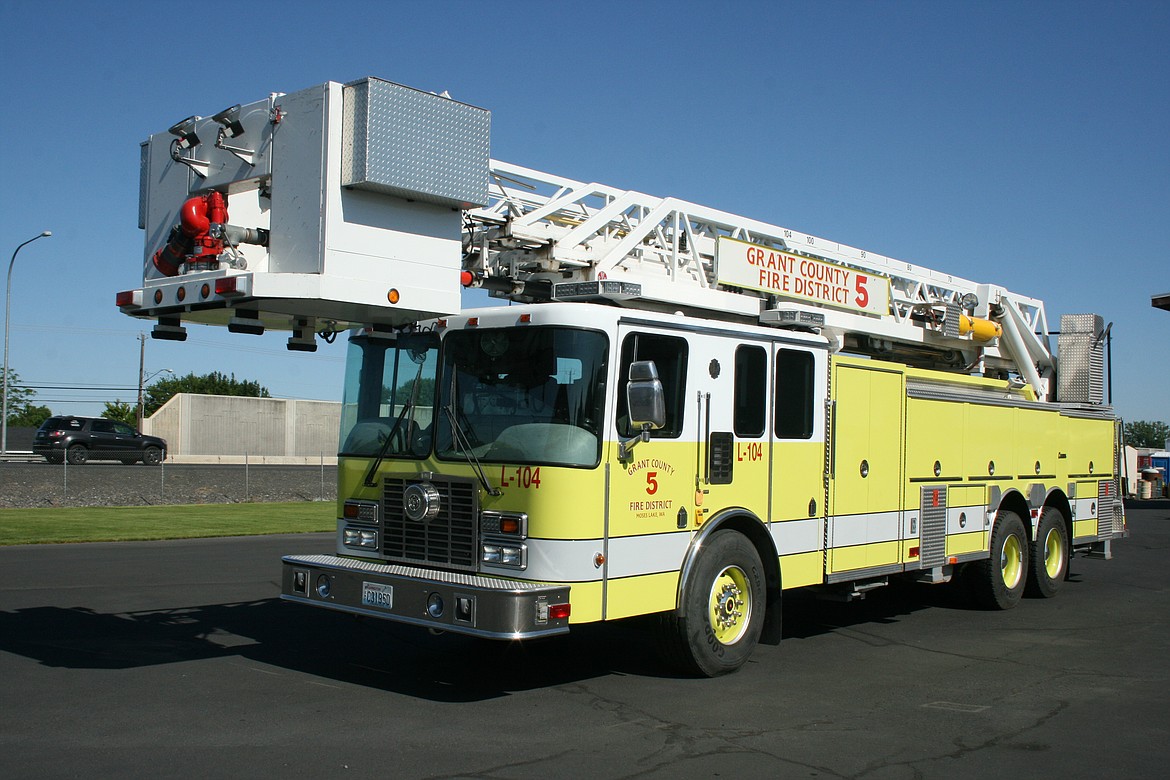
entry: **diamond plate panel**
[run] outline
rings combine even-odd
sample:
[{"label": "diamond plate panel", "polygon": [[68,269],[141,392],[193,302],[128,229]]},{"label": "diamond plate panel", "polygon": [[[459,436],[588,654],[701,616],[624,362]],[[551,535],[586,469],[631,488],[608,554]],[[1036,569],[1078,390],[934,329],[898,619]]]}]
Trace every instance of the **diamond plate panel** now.
[{"label": "diamond plate panel", "polygon": [[342,185],[459,208],[485,204],[487,200],[490,156],[490,111],[382,80],[370,78],[344,87],[342,158]]},{"label": "diamond plate panel", "polygon": [[1058,396],[1060,401],[1066,403],[1088,403],[1099,404],[1103,402],[1104,388],[1104,343],[1098,339],[1103,330],[1103,319],[1097,314],[1074,314],[1061,316],[1061,330],[1058,339]]}]

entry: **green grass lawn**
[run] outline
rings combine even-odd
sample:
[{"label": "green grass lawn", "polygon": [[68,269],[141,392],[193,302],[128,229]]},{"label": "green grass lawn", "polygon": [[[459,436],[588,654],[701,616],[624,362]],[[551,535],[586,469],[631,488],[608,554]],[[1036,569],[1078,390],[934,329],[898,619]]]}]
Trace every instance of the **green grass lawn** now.
[{"label": "green grass lawn", "polygon": [[165,505],[141,507],[103,507],[0,509],[0,546],[24,544],[171,539],[333,531],[336,527],[336,503],[328,502],[253,503],[188,505]]}]

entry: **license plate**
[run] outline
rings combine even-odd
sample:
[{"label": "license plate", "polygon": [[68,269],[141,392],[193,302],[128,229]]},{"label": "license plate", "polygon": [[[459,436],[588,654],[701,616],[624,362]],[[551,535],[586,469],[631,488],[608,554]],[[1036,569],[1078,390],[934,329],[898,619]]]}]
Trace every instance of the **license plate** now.
[{"label": "license plate", "polygon": [[386,609],[391,609],[393,606],[393,586],[378,583],[363,582],[362,589],[362,597],[361,602],[363,606],[368,606]]}]

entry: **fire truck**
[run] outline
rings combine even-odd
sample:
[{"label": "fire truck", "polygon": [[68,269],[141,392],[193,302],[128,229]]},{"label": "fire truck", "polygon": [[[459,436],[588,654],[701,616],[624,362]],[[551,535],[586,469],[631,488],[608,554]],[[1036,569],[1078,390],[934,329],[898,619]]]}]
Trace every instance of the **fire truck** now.
[{"label": "fire truck", "polygon": [[[288,349],[308,352],[348,331],[339,446],[336,554],[290,554],[282,560],[282,597],[296,603],[480,637],[513,640],[564,634],[577,625],[653,614],[666,657],[694,674],[715,675],[738,669],[759,643],[780,640],[782,595],[798,587],[849,600],[898,579],[929,583],[962,582],[986,609],[1010,609],[1025,595],[1056,596],[1075,553],[1110,558],[1112,541],[1128,535],[1119,490],[1119,427],[1104,394],[1106,326],[1096,314],[1063,315],[1055,335],[1040,299],[701,205],[558,176],[491,159],[489,111],[439,95],[368,77],[346,84],[332,82],[183,120],[142,142],[139,225],[145,232],[142,286],[116,295],[123,313],[153,321],[153,338],[183,340],[189,323],[217,325],[237,333],[289,332]],[[463,310],[462,292],[482,289],[501,304]]]}]

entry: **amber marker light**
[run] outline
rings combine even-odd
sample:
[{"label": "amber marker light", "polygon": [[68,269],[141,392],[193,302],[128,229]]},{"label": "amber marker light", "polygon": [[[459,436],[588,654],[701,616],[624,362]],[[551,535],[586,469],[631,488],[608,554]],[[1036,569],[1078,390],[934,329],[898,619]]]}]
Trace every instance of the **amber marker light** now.
[{"label": "amber marker light", "polygon": [[391,288],[387,294],[387,299],[389,303],[393,305],[399,303],[400,297],[399,291],[395,288]]}]

